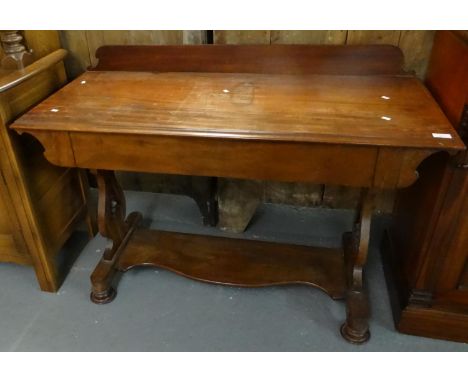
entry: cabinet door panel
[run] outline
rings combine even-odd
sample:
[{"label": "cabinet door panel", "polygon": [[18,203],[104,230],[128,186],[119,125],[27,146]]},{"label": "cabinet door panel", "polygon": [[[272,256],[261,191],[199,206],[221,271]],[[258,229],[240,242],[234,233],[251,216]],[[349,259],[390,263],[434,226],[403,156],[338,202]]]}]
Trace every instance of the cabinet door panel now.
[{"label": "cabinet door panel", "polygon": [[2,177],[0,180],[0,261],[8,262],[12,262],[24,264],[30,264],[31,262],[29,255],[26,248],[25,242],[20,230],[18,221],[12,205],[12,203]]},{"label": "cabinet door panel", "polygon": [[438,220],[432,243],[433,252],[439,259],[443,259],[442,267],[438,267],[437,271],[438,277],[436,291],[438,294],[454,290],[459,289],[460,285],[466,282],[463,278],[464,269],[468,255],[468,196],[468,171],[461,169],[455,169],[454,173],[446,193],[444,205]]}]

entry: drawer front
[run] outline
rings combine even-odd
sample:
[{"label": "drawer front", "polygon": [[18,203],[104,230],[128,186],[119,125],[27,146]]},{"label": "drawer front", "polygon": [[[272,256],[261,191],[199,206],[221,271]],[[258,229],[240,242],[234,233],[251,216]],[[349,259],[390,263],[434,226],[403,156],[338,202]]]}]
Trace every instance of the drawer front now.
[{"label": "drawer front", "polygon": [[313,182],[351,186],[372,186],[373,177],[378,148],[364,146],[336,145],[312,143],[274,142],[223,139],[152,136],[135,136],[112,134],[107,136],[81,133],[70,133],[71,140],[77,167],[93,168],[188,175],[213,176],[248,179]]}]

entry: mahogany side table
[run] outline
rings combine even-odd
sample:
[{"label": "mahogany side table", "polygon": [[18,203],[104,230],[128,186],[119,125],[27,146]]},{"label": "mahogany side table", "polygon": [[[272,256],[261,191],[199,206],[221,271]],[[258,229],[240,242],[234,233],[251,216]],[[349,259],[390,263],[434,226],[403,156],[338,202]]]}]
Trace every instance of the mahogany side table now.
[{"label": "mahogany side table", "polygon": [[[347,316],[340,333],[352,343],[364,343],[369,337],[369,305],[363,274],[367,256],[374,195],[380,190],[407,187],[417,179],[417,167],[426,158],[442,150],[454,154],[466,147],[421,82],[400,72],[401,52],[394,47],[254,46],[207,46],[126,47],[107,47],[97,54],[108,64],[117,56],[140,67],[140,71],[90,71],[81,76],[18,119],[10,128],[33,135],[44,145],[46,158],[55,165],[92,169],[96,173],[99,191],[99,232],[109,239],[109,244],[91,277],[92,287],[91,300],[97,303],[109,303],[116,295],[112,282],[116,272],[124,272],[136,266],[159,266],[198,280],[232,285],[257,286],[292,283],[305,283],[321,288],[333,298],[346,298]],[[361,201],[352,232],[344,234],[343,249],[319,248],[149,230],[139,226],[142,214],[133,212],[126,216],[124,195],[114,176],[114,170],[286,181],[315,182],[363,188]],[[327,67],[328,74],[317,73],[317,67]],[[164,65],[170,65],[171,71],[164,70]]]}]

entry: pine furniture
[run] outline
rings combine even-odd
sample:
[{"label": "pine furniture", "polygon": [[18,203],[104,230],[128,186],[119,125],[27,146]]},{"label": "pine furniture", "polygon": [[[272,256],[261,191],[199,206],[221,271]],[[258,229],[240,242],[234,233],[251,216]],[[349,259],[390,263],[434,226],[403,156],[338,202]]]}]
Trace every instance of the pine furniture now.
[{"label": "pine furniture", "polygon": [[94,235],[93,224],[88,210],[87,181],[81,170],[54,166],[44,158],[42,146],[30,136],[20,136],[8,127],[16,118],[67,83],[62,60],[66,54],[66,50],[60,49],[42,58],[21,70],[4,70],[0,79],[0,262],[10,262],[33,266],[41,289],[45,291],[53,292],[57,291],[66,274],[61,264],[68,263],[58,258],[61,247],[83,220],[87,222],[90,236]]}]

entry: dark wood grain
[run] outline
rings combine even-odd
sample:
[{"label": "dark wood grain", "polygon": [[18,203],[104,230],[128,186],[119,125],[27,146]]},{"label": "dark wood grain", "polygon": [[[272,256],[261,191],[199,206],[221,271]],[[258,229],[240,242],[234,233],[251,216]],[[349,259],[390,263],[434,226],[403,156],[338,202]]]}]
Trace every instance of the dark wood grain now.
[{"label": "dark wood grain", "polygon": [[285,74],[335,74],[366,75],[403,74],[403,53],[397,48],[390,45],[366,45],[344,46],[309,45],[276,45],[200,45],[178,46],[171,45],[157,46],[102,46],[96,51],[96,56],[99,60],[98,65],[92,70],[115,70],[138,71],[178,72],[256,73]]},{"label": "dark wood grain", "polygon": [[462,111],[464,106],[468,101],[467,97],[468,81],[468,49],[466,49],[466,41],[459,34],[448,31],[438,31],[435,36],[433,49],[429,63],[427,75],[427,85],[434,97],[442,107],[452,124],[457,127],[460,120]]},{"label": "dark wood grain", "polygon": [[[387,235],[383,248],[388,284],[392,299],[396,328],[406,333],[466,342],[468,338],[468,297],[465,274],[468,264],[468,157],[462,154],[452,158],[440,153],[424,162],[419,169],[420,181],[398,193],[395,211],[395,224]],[[468,93],[468,43],[457,33],[442,31],[436,33],[428,73],[427,84],[449,118],[467,143],[466,127],[468,123],[467,107]]]},{"label": "dark wood grain", "polygon": [[197,280],[221,284],[254,287],[287,284],[308,284],[318,287],[335,299],[344,298],[346,286],[344,268],[343,253],[341,249],[320,248],[247,240],[140,229],[136,232],[118,260],[118,270],[126,271],[136,266],[152,266],[164,268]]},{"label": "dark wood grain", "polygon": [[[463,149],[464,145],[440,109],[420,82],[416,78],[376,76],[310,76],[198,73],[88,72],[65,87],[16,121],[13,127],[18,130],[43,130],[46,123],[48,131],[58,131],[182,136],[261,140],[290,141],[446,149]],[[452,134],[452,139],[433,138],[432,133]],[[382,96],[391,97],[387,101]],[[392,118],[385,121],[382,117]]]}]

